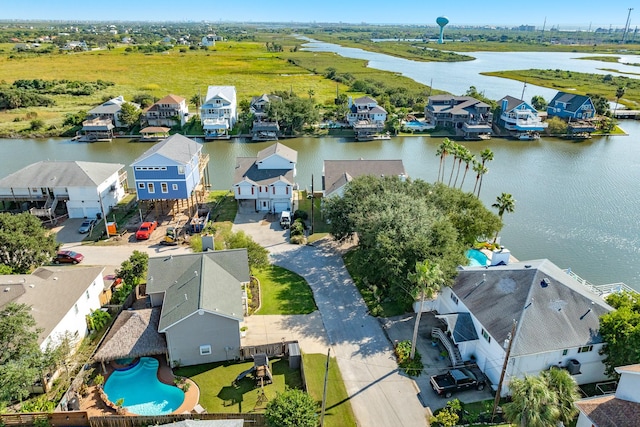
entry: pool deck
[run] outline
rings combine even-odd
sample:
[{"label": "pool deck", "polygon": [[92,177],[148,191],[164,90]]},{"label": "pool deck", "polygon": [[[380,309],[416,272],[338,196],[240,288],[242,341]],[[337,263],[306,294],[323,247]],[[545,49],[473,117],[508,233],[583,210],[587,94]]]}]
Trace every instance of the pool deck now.
[{"label": "pool deck", "polygon": [[[87,412],[88,416],[103,416],[116,415],[116,412],[105,404],[102,400],[96,386],[90,386],[88,389],[88,396],[80,398],[80,410]],[[194,382],[189,379],[184,380],[191,384],[185,394],[184,400],[180,407],[175,410],[173,414],[191,413],[198,403],[200,394],[199,388]],[[175,377],[172,370],[163,358],[157,357],[160,363],[157,376],[160,381],[169,385],[175,385],[174,381]],[[107,373],[104,374],[105,382],[114,370],[113,366],[107,365]],[[134,416],[134,414],[126,414]]]}]

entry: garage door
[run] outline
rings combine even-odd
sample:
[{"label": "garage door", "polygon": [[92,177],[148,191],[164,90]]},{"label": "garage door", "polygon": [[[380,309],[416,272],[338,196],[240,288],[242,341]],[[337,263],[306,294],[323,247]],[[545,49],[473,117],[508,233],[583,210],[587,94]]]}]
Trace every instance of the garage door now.
[{"label": "garage door", "polygon": [[69,218],[83,218],[84,216],[84,211],[82,207],[72,208],[68,207],[68,212]]},{"label": "garage door", "polygon": [[289,204],[286,202],[275,202],[274,205],[274,211],[277,213],[279,213],[285,210],[289,210]]}]

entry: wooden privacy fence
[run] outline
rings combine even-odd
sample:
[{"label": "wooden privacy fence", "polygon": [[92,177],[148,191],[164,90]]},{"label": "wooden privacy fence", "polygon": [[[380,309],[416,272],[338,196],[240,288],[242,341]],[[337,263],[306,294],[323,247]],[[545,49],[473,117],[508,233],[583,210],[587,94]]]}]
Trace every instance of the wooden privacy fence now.
[{"label": "wooden privacy fence", "polygon": [[28,413],[6,414],[0,415],[0,424],[10,427],[34,426],[39,420],[45,420],[53,427],[84,427],[89,425],[88,416],[87,411],[68,411],[66,412],[40,413]]}]

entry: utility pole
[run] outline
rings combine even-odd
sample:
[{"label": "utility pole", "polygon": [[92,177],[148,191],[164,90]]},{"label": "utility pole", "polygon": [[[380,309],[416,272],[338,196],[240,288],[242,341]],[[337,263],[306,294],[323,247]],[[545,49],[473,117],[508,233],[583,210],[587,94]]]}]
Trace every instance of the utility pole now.
[{"label": "utility pole", "polygon": [[622,43],[624,44],[626,41],[626,37],[629,29],[630,21],[630,15],[633,8],[629,8],[628,10],[628,14],[627,18],[623,35]]},{"label": "utility pole", "polygon": [[306,197],[311,200],[311,235],[314,234],[314,177],[312,173],[311,180],[311,194]]},{"label": "utility pole", "polygon": [[512,329],[508,337],[508,344],[503,365],[499,382],[494,401],[493,410],[491,419],[492,423],[495,417],[500,398],[501,392],[502,387],[508,364],[511,349],[515,336],[517,322],[514,318]]},{"label": "utility pole", "polygon": [[328,350],[326,363],[325,374],[323,394],[321,412],[320,423],[320,427],[323,427],[323,423],[324,419],[326,403],[327,388],[329,368],[330,358],[330,347]]}]

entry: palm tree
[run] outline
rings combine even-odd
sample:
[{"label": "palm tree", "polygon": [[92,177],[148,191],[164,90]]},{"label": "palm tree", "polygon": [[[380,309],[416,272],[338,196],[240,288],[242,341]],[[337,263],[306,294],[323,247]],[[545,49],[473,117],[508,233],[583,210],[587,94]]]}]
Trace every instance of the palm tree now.
[{"label": "palm tree", "polygon": [[[496,202],[491,206],[498,209],[498,215],[501,221],[504,213],[512,213],[515,209],[515,200],[513,199],[511,194],[503,192],[501,195],[496,198]],[[497,231],[493,243],[496,243],[498,237],[498,233]]]},{"label": "palm tree", "polygon": [[451,148],[450,153],[454,154],[453,155],[453,160],[452,167],[448,183],[448,186],[451,186],[451,182],[453,177],[453,175],[460,150],[459,149],[460,145],[454,142],[451,143]]},{"label": "palm tree", "polygon": [[462,189],[466,176],[467,173],[470,167],[470,164],[474,165],[477,163],[475,159],[475,155],[471,154],[471,152],[467,150],[467,151],[463,160],[466,164],[465,169],[461,183],[460,188],[461,189]]},{"label": "palm tree", "polygon": [[458,154],[457,152],[458,160],[458,166],[456,174],[456,178],[455,178],[453,187],[455,188],[457,187],[457,183],[459,176],[461,165],[465,158],[471,155],[470,151],[464,146],[460,145],[458,147]]},{"label": "palm tree", "polygon": [[474,193],[475,195],[476,185],[478,189],[477,194],[478,199],[480,197],[480,193],[481,189],[483,176],[488,172],[488,168],[483,165],[482,163],[476,162],[474,165],[473,170],[477,173],[476,178],[476,183],[474,186]]},{"label": "palm tree", "polygon": [[194,94],[189,100],[190,103],[194,105],[198,111],[201,105],[201,98],[199,92],[198,94]]},{"label": "palm tree", "polygon": [[437,263],[431,263],[428,259],[421,262],[416,262],[415,271],[408,273],[408,281],[416,285],[414,289],[414,293],[420,292],[421,296],[421,305],[416,316],[411,349],[410,358],[413,359],[415,355],[415,349],[419,324],[421,316],[423,305],[425,298],[430,299],[434,299],[441,288],[443,284],[444,274]]},{"label": "palm tree", "polygon": [[539,376],[531,376],[525,375],[524,379],[514,378],[510,381],[510,388],[512,401],[504,405],[504,410],[505,418],[512,423],[522,427],[555,427],[556,423],[559,418],[559,410],[557,404],[558,397],[555,391],[551,389],[546,381]]},{"label": "palm tree", "polygon": [[483,150],[480,154],[482,161],[482,165],[485,166],[485,163],[488,161],[492,161],[494,158],[494,154],[491,150],[487,148],[488,149]]},{"label": "palm tree", "polygon": [[315,91],[313,89],[309,89],[307,92],[309,96],[309,99],[312,99],[315,94]]},{"label": "palm tree", "polygon": [[558,401],[557,406],[559,411],[558,420],[563,424],[567,425],[573,421],[578,412],[577,408],[573,405],[580,397],[576,381],[567,370],[562,369],[555,367],[551,367],[550,369],[541,373],[541,376],[546,380],[548,387],[556,392]]},{"label": "palm tree", "polygon": [[[453,142],[447,138],[445,138],[440,145],[437,152],[440,156],[440,164],[438,176],[438,182],[444,181],[444,170],[443,165],[446,158],[451,152],[452,148]],[[440,177],[442,172],[442,178]]]},{"label": "palm tree", "polygon": [[614,113],[613,115],[615,119],[615,116],[618,106],[619,99],[624,96],[626,89],[624,86],[621,86],[617,88],[616,93],[616,105],[614,109]]}]

